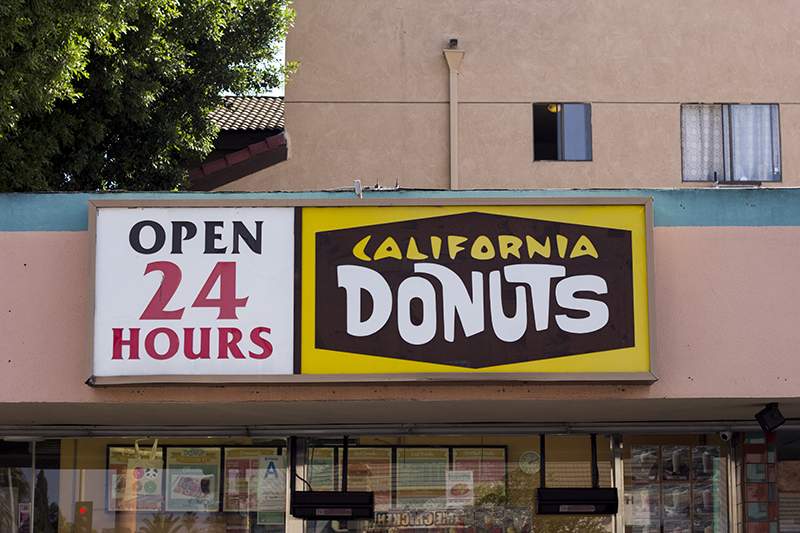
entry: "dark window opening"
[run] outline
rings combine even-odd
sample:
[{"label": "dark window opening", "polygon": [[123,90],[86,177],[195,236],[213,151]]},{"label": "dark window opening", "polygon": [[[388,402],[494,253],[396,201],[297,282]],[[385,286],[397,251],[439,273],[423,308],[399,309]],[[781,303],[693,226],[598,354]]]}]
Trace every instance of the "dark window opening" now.
[{"label": "dark window opening", "polygon": [[575,104],[547,103],[533,105],[534,161],[588,161],[592,159],[591,144],[591,106],[587,104]]}]

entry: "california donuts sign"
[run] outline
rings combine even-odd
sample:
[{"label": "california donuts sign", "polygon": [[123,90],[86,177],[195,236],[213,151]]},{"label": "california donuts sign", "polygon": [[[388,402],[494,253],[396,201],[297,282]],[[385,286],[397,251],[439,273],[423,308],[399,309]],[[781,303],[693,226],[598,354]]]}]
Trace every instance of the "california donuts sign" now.
[{"label": "california donuts sign", "polygon": [[327,361],[334,357],[344,372],[364,373],[509,372],[650,372],[646,213],[650,204],[598,204],[582,205],[545,205],[329,208],[308,209],[304,213],[304,278],[314,300],[303,294],[313,313],[304,306],[304,330],[313,329],[313,336],[304,334],[303,373],[333,372]]}]

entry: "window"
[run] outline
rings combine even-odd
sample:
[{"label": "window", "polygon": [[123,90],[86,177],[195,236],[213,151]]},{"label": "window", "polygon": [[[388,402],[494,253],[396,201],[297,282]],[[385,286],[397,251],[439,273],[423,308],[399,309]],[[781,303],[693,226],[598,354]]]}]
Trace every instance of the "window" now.
[{"label": "window", "polygon": [[684,181],[746,181],[765,182],[781,180],[780,146],[778,105],[738,105],[734,104],[706,105],[681,105],[682,176]]},{"label": "window", "polygon": [[592,159],[591,144],[591,106],[587,104],[577,104],[546,103],[533,105],[534,161],[588,161]]}]

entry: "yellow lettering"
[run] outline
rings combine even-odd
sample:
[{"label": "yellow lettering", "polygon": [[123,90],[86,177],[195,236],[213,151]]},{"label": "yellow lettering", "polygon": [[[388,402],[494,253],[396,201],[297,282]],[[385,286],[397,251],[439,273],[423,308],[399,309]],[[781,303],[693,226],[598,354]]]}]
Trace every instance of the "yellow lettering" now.
[{"label": "yellow lettering", "polygon": [[561,235],[557,235],[556,238],[557,243],[558,253],[561,258],[564,258],[565,256],[568,243],[568,239]]},{"label": "yellow lettering", "polygon": [[431,236],[431,245],[432,253],[435,259],[439,259],[441,250],[442,243],[442,239],[436,236]]},{"label": "yellow lettering", "polygon": [[494,258],[495,254],[495,249],[489,238],[484,235],[481,235],[475,240],[471,249],[471,255],[474,259],[481,260],[488,260]]},{"label": "yellow lettering", "polygon": [[532,258],[537,252],[545,258],[549,258],[551,253],[551,245],[549,237],[546,237],[544,245],[540,243],[535,239],[530,236],[526,236],[527,245],[529,258],[533,259]]},{"label": "yellow lettering", "polygon": [[371,261],[370,257],[365,254],[365,247],[371,238],[371,234],[357,243],[353,250],[353,254],[355,257],[364,261]]},{"label": "yellow lettering", "polygon": [[578,240],[573,249],[570,255],[570,259],[586,255],[590,255],[596,259],[598,258],[598,254],[594,246],[590,240],[583,234]]},{"label": "yellow lettering", "polygon": [[468,239],[462,236],[448,235],[448,248],[449,254],[451,259],[455,259],[458,252],[464,250],[464,248],[458,245]]},{"label": "yellow lettering", "polygon": [[402,259],[402,255],[398,246],[395,240],[391,237],[387,237],[376,251],[374,257],[375,260],[391,257],[397,259]]},{"label": "yellow lettering", "polygon": [[522,240],[516,236],[510,235],[498,235],[498,245],[501,257],[506,260],[510,254],[518,258],[521,258],[519,249],[522,245]]},{"label": "yellow lettering", "polygon": [[415,239],[411,236],[408,246],[406,256],[408,259],[417,260],[422,260],[428,258],[428,256],[419,252]]}]

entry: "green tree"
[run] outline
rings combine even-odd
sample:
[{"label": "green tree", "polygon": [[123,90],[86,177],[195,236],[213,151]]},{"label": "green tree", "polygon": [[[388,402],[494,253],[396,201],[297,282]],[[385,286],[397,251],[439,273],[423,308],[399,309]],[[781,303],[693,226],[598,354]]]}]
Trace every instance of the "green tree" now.
[{"label": "green tree", "polygon": [[51,0],[5,1],[0,4],[0,73],[0,135],[12,127],[20,117],[31,113],[50,110],[57,99],[75,99],[78,95],[73,82],[84,73],[90,45],[102,50],[111,51],[109,39],[127,29],[121,17],[122,1],[92,0],[75,1]]},{"label": "green tree", "polygon": [[[64,52],[53,56],[58,65],[46,79],[20,72],[17,84],[29,83],[32,96],[18,95],[0,83],[0,191],[129,189],[134,190],[170,190],[186,187],[186,160],[210,152],[216,131],[208,113],[222,105],[221,93],[255,94],[280,85],[293,66],[275,66],[273,61],[294,15],[285,0],[119,0],[101,4],[89,16],[75,7],[73,17],[20,26],[5,40],[12,43],[11,54],[19,55],[26,46],[38,54],[43,46]],[[54,45],[47,36],[35,39],[26,34],[47,23],[74,39],[62,38]],[[85,4],[85,0],[40,0],[57,11],[61,4]],[[14,101],[27,103],[14,108]]]},{"label": "green tree", "polygon": [[37,474],[34,492],[34,508],[33,512],[35,533],[53,533],[57,531],[54,527],[51,512],[48,491],[48,483],[43,469]]},{"label": "green tree", "polygon": [[151,519],[145,519],[142,521],[144,525],[139,529],[139,533],[176,533],[179,528],[181,527],[180,520],[177,516],[170,514],[158,513],[154,513]]}]

